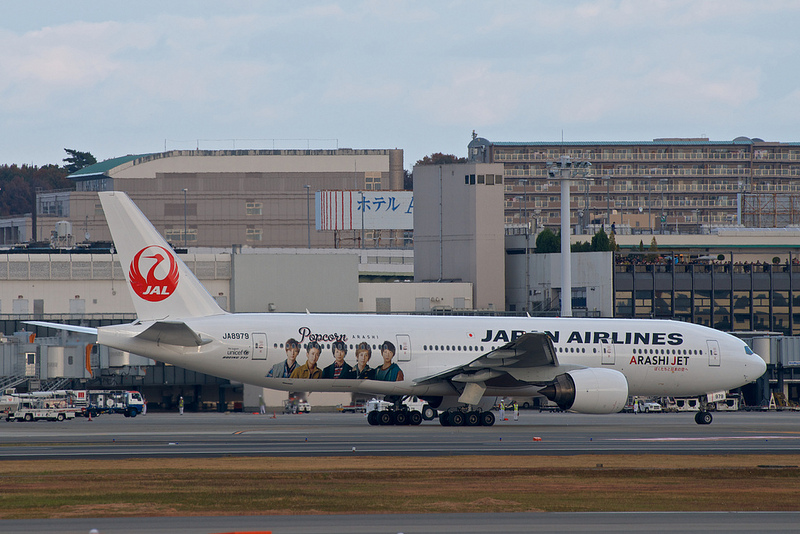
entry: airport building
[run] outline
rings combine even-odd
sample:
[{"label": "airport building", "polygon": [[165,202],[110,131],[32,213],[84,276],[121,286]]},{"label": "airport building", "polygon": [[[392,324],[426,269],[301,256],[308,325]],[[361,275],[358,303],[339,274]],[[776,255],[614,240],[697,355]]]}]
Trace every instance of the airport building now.
[{"label": "airport building", "polygon": [[75,182],[75,190],[37,194],[35,234],[21,240],[48,241],[57,222],[66,221],[71,224],[76,241],[110,241],[110,236],[95,192],[116,190],[127,192],[158,230],[176,247],[210,247],[229,248],[233,245],[256,247],[356,248],[365,247],[401,248],[407,245],[403,231],[315,231],[314,206],[316,192],[330,190],[373,191],[398,191],[403,189],[403,151],[392,149],[337,149],[333,150],[177,150],[160,153],[133,155],[111,159],[83,168],[68,177]]},{"label": "airport building", "polygon": [[467,147],[470,161],[503,164],[504,170],[506,224],[526,224],[557,229],[560,223],[560,184],[549,177],[548,163],[559,160],[560,156],[568,156],[574,161],[591,162],[591,173],[573,182],[570,226],[579,229],[574,233],[587,233],[593,224],[615,224],[618,233],[701,233],[709,227],[737,225],[756,227],[781,227],[800,224],[800,143],[769,142],[756,138],[739,137],[731,141],[713,141],[706,138],[664,138],[643,142],[496,142],[475,136]]}]

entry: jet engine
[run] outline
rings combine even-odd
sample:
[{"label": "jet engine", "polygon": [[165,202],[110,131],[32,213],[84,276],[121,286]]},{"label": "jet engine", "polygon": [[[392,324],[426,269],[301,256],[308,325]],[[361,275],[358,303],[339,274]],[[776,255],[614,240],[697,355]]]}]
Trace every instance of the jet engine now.
[{"label": "jet engine", "polygon": [[570,371],[557,376],[554,381],[539,391],[539,393],[557,404],[560,408],[581,413],[602,414],[619,412],[625,405],[628,395],[628,385],[625,376],[616,370],[609,369],[588,368]]}]

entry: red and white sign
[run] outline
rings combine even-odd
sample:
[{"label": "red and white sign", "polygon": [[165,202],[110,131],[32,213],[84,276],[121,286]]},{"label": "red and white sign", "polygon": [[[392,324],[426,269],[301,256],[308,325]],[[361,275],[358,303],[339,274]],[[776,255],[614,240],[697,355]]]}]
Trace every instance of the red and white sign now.
[{"label": "red and white sign", "polygon": [[[151,245],[140,250],[135,256],[130,265],[129,274],[130,283],[135,293],[143,299],[152,302],[161,301],[172,295],[176,288],[179,280],[178,265],[172,253],[163,247],[155,245]],[[143,272],[148,273],[143,276]]]}]

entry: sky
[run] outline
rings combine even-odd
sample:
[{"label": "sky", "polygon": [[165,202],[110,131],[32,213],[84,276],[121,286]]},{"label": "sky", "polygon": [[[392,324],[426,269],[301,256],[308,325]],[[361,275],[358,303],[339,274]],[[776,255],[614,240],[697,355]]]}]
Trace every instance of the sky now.
[{"label": "sky", "polygon": [[473,131],[491,141],[645,141],[665,137],[706,137],[717,141],[744,136],[784,142],[800,142],[800,3],[795,0],[732,0],[442,1],[340,0],[291,2],[243,0],[109,2],[105,0],[45,1],[4,1],[0,27],[0,164],[62,164],[65,147],[90,152],[99,160],[166,149],[313,148],[403,148],[406,169],[426,155],[440,151],[464,157]]}]

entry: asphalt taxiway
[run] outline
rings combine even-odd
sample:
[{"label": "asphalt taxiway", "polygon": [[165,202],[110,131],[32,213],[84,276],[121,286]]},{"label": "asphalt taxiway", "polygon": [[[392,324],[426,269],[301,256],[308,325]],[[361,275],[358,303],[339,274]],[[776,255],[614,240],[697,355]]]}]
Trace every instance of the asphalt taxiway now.
[{"label": "asphalt taxiway", "polygon": [[[779,456],[800,453],[800,412],[748,412],[716,413],[712,425],[696,425],[693,413],[587,415],[522,411],[518,420],[499,421],[492,427],[442,427],[436,422],[426,422],[419,426],[369,426],[363,415],[334,413],[289,415],[238,413],[152,413],[134,418],[112,415],[61,422],[12,423],[0,420],[0,460],[143,458],[251,456],[407,455],[416,456],[480,455],[685,454],[775,454],[775,464],[784,464]],[[101,533],[203,533],[271,531],[277,533],[418,533],[495,532],[499,533],[546,532],[791,532],[800,521],[800,512],[673,513],[637,513],[399,514],[218,517],[164,517],[31,520],[0,520],[0,533],[86,533],[95,528]]]},{"label": "asphalt taxiway", "polygon": [[51,459],[177,457],[377,455],[437,456],[442,455],[554,455],[611,454],[793,454],[800,452],[800,412],[744,412],[716,413],[712,425],[696,425],[692,413],[586,415],[567,413],[541,413],[537,411],[521,411],[519,420],[498,421],[493,427],[442,427],[436,422],[426,422],[419,426],[369,426],[363,415],[337,413],[286,415],[239,413],[153,413],[133,418],[106,414],[91,421],[81,418],[63,422],[0,422],[0,444],[3,459]]}]

